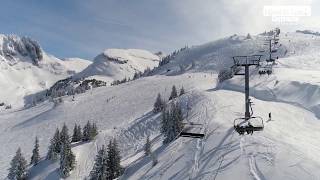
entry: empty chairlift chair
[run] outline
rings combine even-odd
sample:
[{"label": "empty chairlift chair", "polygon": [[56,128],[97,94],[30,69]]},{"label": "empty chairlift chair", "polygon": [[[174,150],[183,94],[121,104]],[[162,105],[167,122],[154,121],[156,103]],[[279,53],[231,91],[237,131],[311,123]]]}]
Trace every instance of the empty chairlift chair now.
[{"label": "empty chairlift chair", "polygon": [[182,131],[179,136],[182,137],[199,138],[203,138],[204,136],[203,130],[203,126],[202,124],[188,123],[183,124],[185,125]]}]

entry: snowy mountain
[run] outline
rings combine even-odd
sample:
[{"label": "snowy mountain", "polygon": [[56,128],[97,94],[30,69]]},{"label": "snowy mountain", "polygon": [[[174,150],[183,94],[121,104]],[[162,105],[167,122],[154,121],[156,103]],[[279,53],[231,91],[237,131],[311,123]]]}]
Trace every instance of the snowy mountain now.
[{"label": "snowy mountain", "polygon": [[135,49],[107,49],[102,53],[95,57],[93,63],[81,72],[74,77],[75,79],[80,78],[93,78],[97,79],[102,80],[109,83],[115,80],[121,80],[125,78],[132,78],[136,72],[142,72],[148,68],[152,69],[157,66],[158,66],[161,55],[156,55],[150,52],[145,50]]},{"label": "snowy mountain", "polygon": [[79,73],[80,72],[86,68],[91,64],[92,64],[92,61],[87,60],[79,58],[67,58],[63,59],[63,62],[64,66],[65,66],[69,69],[75,72],[75,73]]},{"label": "snowy mountain", "polygon": [[[233,120],[244,115],[244,80],[242,76],[237,76],[218,84],[218,72],[222,69],[228,69],[233,63],[232,56],[262,54],[264,61],[267,57],[267,50],[264,44],[264,35],[253,36],[249,39],[244,36],[235,35],[206,44],[189,48],[176,54],[169,62],[155,69],[152,76],[144,77],[115,86],[106,86],[73,96],[63,96],[60,102],[45,101],[33,107],[15,112],[3,112],[0,116],[0,179],[5,178],[15,151],[20,147],[24,156],[29,160],[31,156],[35,135],[39,138],[41,161],[36,167],[30,167],[30,179],[59,179],[59,161],[55,162],[44,160],[50,140],[56,128],[61,128],[65,122],[70,132],[75,123],[84,126],[88,120],[96,122],[100,132],[93,141],[85,143],[72,143],[72,150],[76,156],[76,166],[67,179],[84,179],[90,174],[98,148],[113,138],[117,138],[122,157],[121,163],[125,170],[120,179],[236,179],[319,179],[320,160],[317,156],[320,152],[320,144],[318,140],[320,130],[319,111],[319,83],[320,75],[319,62],[320,37],[301,33],[281,33],[277,52],[273,54],[273,58],[278,57],[270,75],[259,75],[260,67],[252,67],[250,71],[250,86],[254,115],[264,118],[265,130],[246,136],[240,136],[233,130]],[[153,54],[134,50],[108,50],[95,58],[94,62],[76,76],[89,78],[98,77],[109,80],[131,75],[148,67],[155,67],[159,60]],[[181,104],[185,122],[200,124],[200,130],[205,133],[205,139],[193,139],[181,137],[166,145],[162,144],[163,137],[160,132],[162,113],[152,113],[153,105],[159,92],[169,105],[168,98],[173,84],[179,89],[184,86],[186,93],[175,100]],[[145,140],[150,135],[152,150],[159,161],[153,168],[151,157],[145,157],[143,152]],[[134,63],[141,60],[146,63],[142,65]],[[268,120],[267,116],[270,111],[273,119]]]},{"label": "snowy mountain", "polygon": [[[21,37],[13,35],[0,35],[0,81],[1,95],[0,102],[4,102],[6,106],[12,106],[12,108],[21,108],[26,103],[24,97],[48,88],[57,81],[72,75],[82,70],[86,65],[90,65],[85,61],[80,61],[75,59],[71,61],[63,61],[55,57],[44,52],[36,41],[27,37]],[[1,109],[5,107],[0,107]],[[77,67],[74,65],[77,64]]]}]

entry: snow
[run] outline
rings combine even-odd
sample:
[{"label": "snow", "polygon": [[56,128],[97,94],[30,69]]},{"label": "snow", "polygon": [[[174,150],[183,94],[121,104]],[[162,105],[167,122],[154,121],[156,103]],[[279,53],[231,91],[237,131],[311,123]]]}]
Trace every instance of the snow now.
[{"label": "snow", "polygon": [[[87,143],[73,143],[72,150],[76,156],[77,165],[68,179],[83,179],[90,174],[98,147],[107,143],[113,136],[117,138],[122,157],[121,164],[127,169],[119,179],[226,179],[320,179],[320,157],[320,144],[318,139],[320,132],[319,80],[320,74],[318,67],[320,39],[309,35],[298,33],[287,33],[280,37],[281,46],[276,56],[280,57],[272,75],[259,75],[256,68],[251,68],[250,81],[251,99],[254,103],[254,115],[263,117],[265,127],[263,131],[240,137],[233,129],[233,120],[244,115],[244,78],[238,76],[217,85],[217,71],[232,64],[231,56],[238,55],[253,54],[261,49],[261,36],[254,36],[249,40],[241,36],[233,36],[183,51],[173,61],[155,70],[155,75],[139,79],[115,86],[100,87],[75,96],[75,102],[70,96],[63,97],[63,103],[55,103],[47,101],[30,108],[12,112],[1,112],[0,117],[0,179],[5,178],[10,161],[19,145],[26,159],[30,160],[35,136],[39,138],[41,158],[45,156],[50,139],[57,127],[61,128],[65,122],[71,131],[75,122],[84,126],[88,120],[96,122],[99,129],[99,134],[94,141]],[[179,138],[167,145],[163,145],[160,131],[161,115],[152,113],[152,107],[158,93],[168,100],[172,85],[176,85],[178,90],[183,86],[187,93],[178,98],[186,117],[187,103],[191,108],[185,121],[202,124],[200,131],[206,134],[204,139]],[[135,50],[108,50],[98,56],[92,64],[78,74],[86,77],[99,76],[112,79],[130,75],[136,71],[129,69],[121,71],[119,67],[130,65],[139,67],[143,70],[156,59],[153,55]],[[58,164],[42,160],[39,165],[31,168],[30,179],[59,179]],[[152,150],[158,159],[158,164],[153,167],[151,157],[144,157],[143,147],[147,136],[151,136]],[[127,62],[116,66],[114,61],[110,61],[106,57],[117,59],[120,63]],[[272,120],[268,121],[268,112],[272,112]]]},{"label": "snow", "polygon": [[[0,85],[1,91],[0,102],[3,102],[7,105],[12,105],[12,109],[20,109],[27,103],[25,97],[49,88],[58,80],[63,79],[72,75],[84,68],[84,60],[73,59],[72,61],[63,61],[51,55],[46,54],[45,52],[41,50],[42,54],[42,59],[35,63],[27,52],[21,51],[18,47],[23,47],[24,45],[20,37],[16,36],[8,36],[0,34]],[[3,111],[4,107],[0,107],[0,111]],[[10,51],[6,50],[10,48]]]},{"label": "snow", "polygon": [[81,72],[83,70],[89,66],[92,62],[92,61],[87,60],[79,58],[67,58],[63,59],[63,64],[69,69],[77,73]]},{"label": "snow", "polygon": [[132,78],[135,72],[142,72],[148,68],[152,69],[159,64],[160,57],[150,52],[145,50],[135,49],[107,49],[96,57],[95,58],[92,64],[85,69],[74,77],[86,78],[90,77],[91,78],[95,78],[99,80],[103,80],[107,82],[111,82],[114,80],[121,80],[124,78]]}]

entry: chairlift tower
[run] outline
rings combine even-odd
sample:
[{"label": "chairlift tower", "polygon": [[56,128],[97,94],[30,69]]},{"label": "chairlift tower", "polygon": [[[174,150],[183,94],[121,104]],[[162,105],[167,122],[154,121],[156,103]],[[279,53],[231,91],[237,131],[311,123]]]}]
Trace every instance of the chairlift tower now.
[{"label": "chairlift tower", "polygon": [[[260,60],[263,55],[254,55],[250,56],[233,56],[234,64],[231,68],[234,69],[237,67],[244,67],[244,73],[239,72],[235,72],[234,75],[241,75],[245,76],[245,117],[243,118],[236,119],[234,123],[234,127],[237,132],[242,135],[244,132],[251,133],[252,135],[253,131],[259,131],[263,129],[263,122],[262,118],[258,117],[254,117],[252,116],[253,114],[251,106],[252,101],[251,103],[249,96],[249,67],[252,66],[259,66]],[[262,125],[257,126],[253,126],[249,121],[251,119],[260,119],[262,124]],[[236,123],[237,120],[244,120],[244,121],[237,124]],[[251,109],[251,114],[250,112]]]},{"label": "chairlift tower", "polygon": [[272,59],[272,53],[274,53],[278,51],[275,49],[273,49],[273,45],[274,45],[278,44],[279,40],[279,33],[281,32],[277,33],[277,30],[274,30],[274,34],[270,37],[265,40],[265,44],[263,45],[268,45],[269,53],[268,51],[269,55],[269,59],[267,59],[267,62],[274,62],[275,60],[276,59]]},{"label": "chairlift tower", "polygon": [[250,56],[235,56],[233,57],[234,63],[233,67],[244,67],[244,73],[241,73],[237,72],[233,75],[244,75],[245,77],[245,120],[250,119],[251,115],[250,114],[250,106],[249,89],[249,67],[252,66],[259,66],[259,65],[261,58],[264,55],[254,55]]}]

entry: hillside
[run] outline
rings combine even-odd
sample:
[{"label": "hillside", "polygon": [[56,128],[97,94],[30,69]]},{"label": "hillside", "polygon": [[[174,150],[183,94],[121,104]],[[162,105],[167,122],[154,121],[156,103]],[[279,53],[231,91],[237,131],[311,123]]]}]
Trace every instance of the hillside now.
[{"label": "hillside", "polygon": [[74,77],[77,78],[93,78],[104,81],[109,83],[115,80],[121,80],[125,78],[132,78],[135,73],[144,72],[147,68],[152,69],[157,66],[158,66],[160,58],[159,56],[145,50],[135,49],[107,49],[102,53],[95,57],[92,64],[85,69]]},{"label": "hillside", "polygon": [[[4,102],[6,106],[10,106],[14,109],[22,108],[25,104],[31,102],[24,102],[30,99],[23,99],[27,96],[38,92],[47,89],[59,80],[75,74],[77,72],[82,70],[86,66],[82,65],[74,68],[74,64],[78,64],[78,60],[73,60],[74,63],[70,61],[63,61],[51,55],[49,55],[41,49],[40,45],[33,39],[26,37],[21,37],[13,35],[0,35],[0,81],[1,95],[0,102]],[[5,107],[0,107],[1,112]]]},{"label": "hillside", "polygon": [[[99,128],[99,134],[93,142],[73,144],[72,150],[76,156],[77,165],[68,179],[83,179],[89,175],[98,148],[115,136],[118,140],[122,158],[120,163],[127,169],[119,179],[208,179],[258,179],[319,179],[319,174],[320,160],[317,155],[320,151],[320,144],[318,140],[320,130],[319,113],[319,99],[318,95],[320,72],[318,68],[320,37],[299,33],[286,33],[280,35],[280,46],[275,54],[278,58],[271,75],[258,75],[259,68],[252,67],[250,73],[251,98],[254,103],[254,114],[264,118],[265,126],[264,131],[254,133],[252,136],[239,136],[233,129],[233,119],[243,116],[244,106],[243,77],[238,76],[219,84],[217,79],[219,70],[228,68],[233,64],[232,55],[250,55],[262,53],[265,59],[266,52],[260,52],[263,47],[263,36],[253,36],[249,39],[243,36],[232,36],[199,46],[192,47],[177,54],[170,62],[155,69],[153,76],[145,77],[119,85],[96,88],[74,96],[64,96],[61,103],[46,101],[25,110],[14,112],[5,112],[0,115],[0,141],[2,145],[0,151],[0,178],[7,176],[7,169],[16,149],[20,146],[28,161],[30,158],[35,135],[39,137],[41,158],[45,157],[50,139],[56,129],[66,123],[70,133],[75,122],[83,126],[88,120],[95,121]],[[177,99],[182,106],[185,122],[202,123],[201,131],[205,132],[205,139],[179,138],[167,145],[162,144],[163,137],[160,133],[161,121],[161,113],[155,114],[151,111],[158,92],[167,100],[173,84],[179,89],[183,86],[187,93]],[[157,58],[152,55],[140,52],[138,57],[133,56],[129,49],[127,58],[119,58],[117,50],[110,50],[99,55],[92,64],[77,75],[85,77],[123,78],[123,75],[133,75],[140,65],[134,66],[135,58],[148,57],[145,64],[141,66],[141,70],[152,65],[150,59]],[[43,160],[39,165],[30,169],[30,179],[58,179],[58,164]],[[153,168],[151,159],[143,156],[144,143],[147,136],[151,136],[152,148],[159,162]],[[272,112],[272,121],[267,121],[268,112]],[[190,109],[187,117],[187,104]],[[122,65],[114,67],[115,63]]]}]

